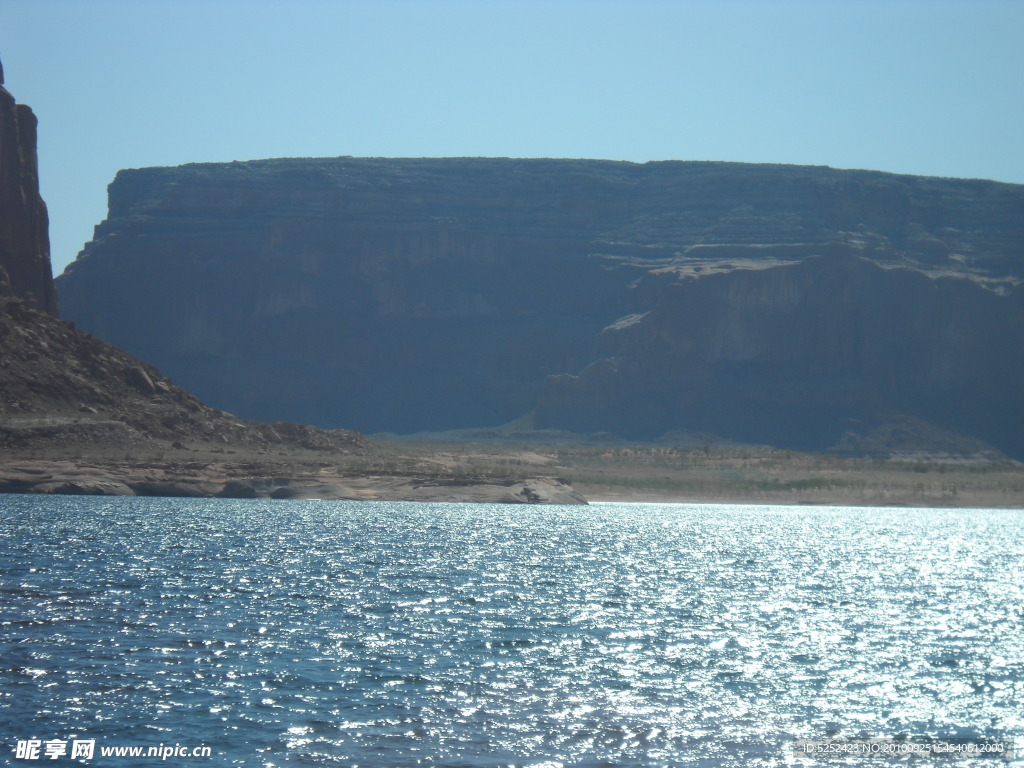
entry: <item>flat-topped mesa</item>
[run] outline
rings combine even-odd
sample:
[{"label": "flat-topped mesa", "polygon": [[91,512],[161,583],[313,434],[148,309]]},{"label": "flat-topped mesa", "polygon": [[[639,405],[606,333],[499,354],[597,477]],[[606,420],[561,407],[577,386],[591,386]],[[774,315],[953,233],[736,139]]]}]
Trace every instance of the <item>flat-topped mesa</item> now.
[{"label": "flat-topped mesa", "polygon": [[29,106],[16,103],[14,98],[3,85],[2,68],[0,63],[0,295],[17,296],[25,299],[36,308],[56,315],[58,310],[50,260],[47,210],[39,192],[37,152],[37,120]]},{"label": "flat-topped mesa", "polygon": [[485,158],[342,158],[284,159],[120,171],[109,190],[110,212],[80,256],[58,280],[65,313],[79,324],[167,371],[205,401],[247,417],[400,433],[491,426],[532,413],[538,426],[649,437],[674,430],[694,430],[791,446],[824,448],[839,442],[849,419],[901,413],[993,442],[1003,450],[1024,456],[1024,403],[1018,382],[1024,378],[1024,186],[977,180],[940,179],[817,167],[724,163]]}]

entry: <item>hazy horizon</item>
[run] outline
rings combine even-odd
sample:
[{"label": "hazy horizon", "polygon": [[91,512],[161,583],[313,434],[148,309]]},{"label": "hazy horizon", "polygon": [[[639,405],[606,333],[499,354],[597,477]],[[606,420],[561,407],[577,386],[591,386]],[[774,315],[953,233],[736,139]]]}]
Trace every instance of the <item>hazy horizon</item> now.
[{"label": "hazy horizon", "polygon": [[287,4],[265,0],[91,0],[0,0],[0,52],[9,91],[38,115],[41,191],[49,207],[54,273],[62,272],[106,215],[106,187],[121,168],[287,157],[545,157],[623,160],[699,160],[813,165],[1024,183],[1024,154],[1019,127],[1024,120],[1024,4],[1007,0],[947,1],[736,0],[541,1],[527,0],[301,0]]}]

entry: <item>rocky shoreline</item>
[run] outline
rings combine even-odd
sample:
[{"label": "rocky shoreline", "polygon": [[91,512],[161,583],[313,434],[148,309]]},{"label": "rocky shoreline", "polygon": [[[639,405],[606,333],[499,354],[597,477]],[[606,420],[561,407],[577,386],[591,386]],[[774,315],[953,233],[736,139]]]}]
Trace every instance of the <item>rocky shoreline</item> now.
[{"label": "rocky shoreline", "polygon": [[10,463],[0,469],[0,489],[1,493],[182,497],[410,501],[543,504],[587,504],[587,500],[563,480],[547,477],[500,479],[479,476],[445,477],[410,474],[351,474],[339,469],[313,467],[290,476],[274,474],[275,467],[224,462],[210,464],[144,463],[28,459]]}]

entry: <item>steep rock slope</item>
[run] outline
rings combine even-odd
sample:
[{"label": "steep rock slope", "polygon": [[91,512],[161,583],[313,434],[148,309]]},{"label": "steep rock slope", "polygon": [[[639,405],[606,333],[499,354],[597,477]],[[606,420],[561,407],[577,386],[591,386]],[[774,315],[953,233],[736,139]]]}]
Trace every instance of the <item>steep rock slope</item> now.
[{"label": "steep rock slope", "polygon": [[204,400],[249,417],[398,432],[499,424],[536,409],[537,426],[651,436],[673,429],[695,429],[783,445],[824,448],[840,440],[849,419],[904,412],[1022,453],[1012,425],[1024,409],[1019,392],[1020,323],[1024,266],[1024,187],[991,182],[925,178],[814,167],[668,162],[640,164],[577,160],[335,158],[274,160],[121,171],[110,187],[110,215],[58,282],[66,316],[169,372]]},{"label": "steep rock slope", "polygon": [[4,298],[0,300],[0,447],[36,447],[43,450],[52,443],[89,445],[94,448],[140,446],[156,441],[167,446],[177,441],[203,441],[240,448],[263,449],[275,445],[301,446],[313,450],[337,450],[361,446],[360,435],[291,424],[261,424],[241,421],[235,416],[206,406],[154,369],[110,344],[77,329],[72,324],[36,310],[23,299]]}]

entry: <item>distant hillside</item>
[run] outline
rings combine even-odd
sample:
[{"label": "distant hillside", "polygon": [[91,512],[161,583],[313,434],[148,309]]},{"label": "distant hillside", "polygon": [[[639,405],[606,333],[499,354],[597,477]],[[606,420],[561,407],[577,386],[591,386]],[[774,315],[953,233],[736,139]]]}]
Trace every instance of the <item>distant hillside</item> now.
[{"label": "distant hillside", "polygon": [[676,162],[634,163],[576,160],[335,158],[274,160],[121,171],[110,187],[110,212],[80,256],[57,281],[66,317],[163,369],[205,401],[247,417],[401,433],[495,425],[528,416],[534,428],[614,433],[639,439],[685,430],[808,450],[873,444],[856,436],[860,425],[909,419],[1024,458],[1024,187],[985,181],[926,178],[815,167]]}]

